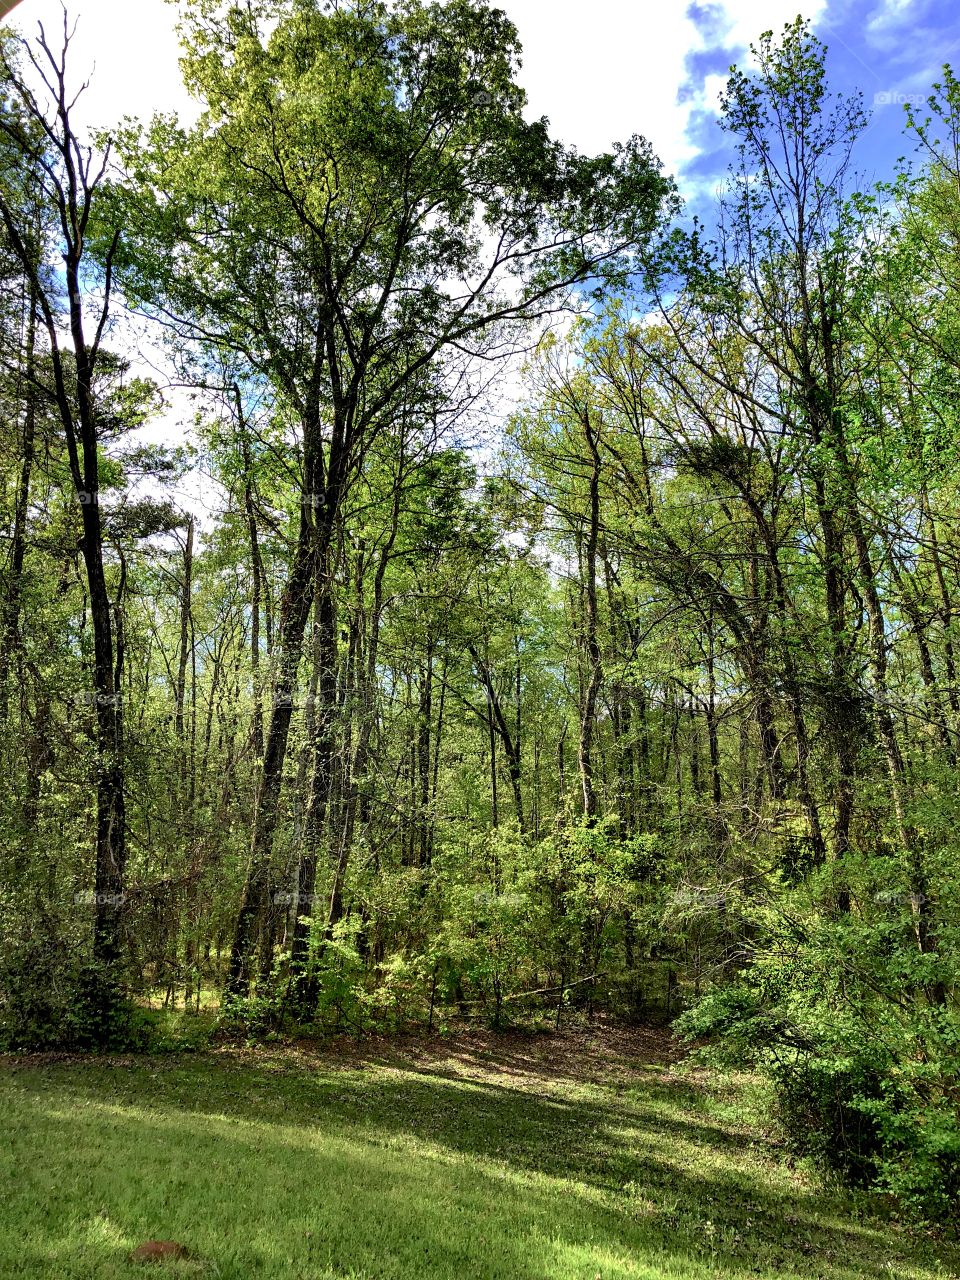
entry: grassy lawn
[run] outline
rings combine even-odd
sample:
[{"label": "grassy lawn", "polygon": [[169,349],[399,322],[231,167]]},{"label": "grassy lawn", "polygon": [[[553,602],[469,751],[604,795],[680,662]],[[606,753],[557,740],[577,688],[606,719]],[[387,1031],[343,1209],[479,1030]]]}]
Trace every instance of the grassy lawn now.
[{"label": "grassy lawn", "polygon": [[0,1077],[2,1112],[0,1278],[106,1280],[145,1273],[126,1257],[144,1239],[174,1239],[189,1247],[194,1260],[153,1268],[167,1274],[319,1280],[323,1278],[589,1280],[618,1278],[841,1277],[957,1277],[958,1250],[867,1215],[853,1201],[824,1191],[785,1164],[782,1154],[749,1119],[750,1089],[700,1077],[683,1077],[664,1065],[670,1046],[656,1033],[603,1033],[558,1036],[465,1036],[427,1042],[329,1050],[232,1050],[151,1058],[5,1061]]}]

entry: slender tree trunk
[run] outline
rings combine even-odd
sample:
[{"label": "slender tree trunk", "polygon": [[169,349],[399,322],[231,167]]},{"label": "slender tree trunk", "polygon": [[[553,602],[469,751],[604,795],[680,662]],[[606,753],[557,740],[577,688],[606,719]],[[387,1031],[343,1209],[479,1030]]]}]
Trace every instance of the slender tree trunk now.
[{"label": "slender tree trunk", "polygon": [[[303,848],[300,862],[291,964],[292,973],[298,978],[305,971],[309,948],[310,921],[317,914],[314,907],[320,851],[331,843],[328,811],[333,783],[338,649],[332,537],[331,531],[325,531],[318,562],[315,602],[315,650],[317,666],[317,691],[314,751],[310,797],[305,820]],[[331,931],[342,916],[342,875],[335,869],[325,926]],[[314,991],[310,983],[310,991],[303,987],[296,997],[299,1012],[306,1015]]]},{"label": "slender tree trunk", "polygon": [[255,758],[262,759],[264,750],[264,736],[262,694],[260,671],[260,629],[264,572],[259,540],[254,493],[254,474],[246,423],[239,388],[235,383],[232,387],[238,424],[243,475],[243,493],[251,560],[251,622],[250,643],[253,708],[251,722],[251,740]]},{"label": "slender tree trunk", "polygon": [[417,863],[422,867],[427,865],[429,858],[431,824],[430,803],[432,763],[433,691],[434,675],[433,668],[434,646],[432,637],[428,637],[424,662],[421,672],[416,753],[417,779],[417,806],[419,846]]},{"label": "slender tree trunk", "polygon": [[276,676],[256,800],[250,862],[235,925],[227,988],[232,996],[247,996],[251,978],[250,964],[261,914],[265,907],[270,885],[270,863],[279,808],[283,772],[304,634],[313,599],[317,554],[317,500],[322,463],[321,422],[318,391],[314,394],[314,411],[304,424],[304,478],[297,543],[293,564],[281,601]]},{"label": "slender tree trunk", "polygon": [[[929,897],[929,885],[924,865],[920,839],[908,811],[908,786],[907,771],[889,702],[887,674],[887,646],[885,621],[868,539],[853,487],[852,472],[844,450],[842,456],[849,520],[857,555],[858,575],[868,617],[870,663],[874,686],[874,713],[890,780],[891,794],[899,838],[910,868],[915,930],[919,949],[926,954],[937,949]],[[941,987],[937,1000],[942,1004],[944,995]],[[839,446],[844,447],[841,435]]]},{"label": "slender tree trunk", "polygon": [[600,479],[601,463],[597,432],[593,426],[588,411],[581,416],[584,435],[590,457],[589,492],[586,543],[584,548],[583,625],[583,639],[587,668],[587,678],[582,701],[578,755],[584,819],[592,824],[598,813],[594,781],[593,742],[595,730],[597,702],[602,679],[601,655],[598,636],[597,570],[600,524]]},{"label": "slender tree trunk", "polygon": [[36,326],[37,292],[35,282],[31,279],[28,289],[24,375],[24,420],[21,449],[21,467],[16,499],[10,554],[10,568],[4,603],[2,633],[0,637],[0,723],[7,718],[10,672],[13,658],[19,642],[21,593],[26,550],[26,529],[35,452],[36,414]]},{"label": "slender tree trunk", "polygon": [[180,753],[180,786],[183,793],[187,772],[187,754],[185,738],[185,716],[186,672],[191,649],[190,644],[190,629],[195,521],[192,515],[187,519],[187,531],[184,545],[180,600],[180,632],[178,666],[175,690],[175,732]]},{"label": "slender tree trunk", "polygon": [[502,743],[507,762],[507,770],[514,801],[515,813],[520,830],[525,831],[525,818],[522,787],[522,763],[519,740],[515,729],[511,729],[501,698],[494,683],[492,671],[488,662],[472,645],[469,650],[485,690],[488,729],[490,737],[491,765],[491,784],[495,810],[497,806],[496,751],[497,738]]}]

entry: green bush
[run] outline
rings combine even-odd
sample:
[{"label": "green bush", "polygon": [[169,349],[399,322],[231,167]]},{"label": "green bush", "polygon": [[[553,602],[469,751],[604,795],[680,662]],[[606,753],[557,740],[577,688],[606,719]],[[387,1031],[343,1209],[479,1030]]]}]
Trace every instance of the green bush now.
[{"label": "green bush", "polygon": [[906,921],[887,911],[837,919],[767,920],[751,964],[732,985],[713,990],[676,1021],[678,1031],[714,1061],[759,1067],[773,1083],[780,1125],[791,1149],[851,1185],[891,1193],[906,1211],[923,1220],[944,1223],[955,1219],[960,1201],[960,1016],[956,1008],[930,994],[956,988],[955,953],[946,947],[937,955],[919,953]]},{"label": "green bush", "polygon": [[133,1007],[115,979],[101,970],[88,958],[86,940],[64,931],[55,915],[17,908],[17,903],[7,903],[4,913],[3,944],[0,948],[0,1049],[32,1052],[55,1049],[93,1049],[124,1050],[138,1047],[141,1042]]},{"label": "green bush", "polygon": [[876,1184],[884,1147],[884,1138],[876,1117],[870,1113],[868,1104],[882,1097],[885,1076],[873,1064],[855,1056],[844,1058],[817,1057],[812,1055],[798,1055],[793,1062],[777,1064],[773,1071],[777,1094],[779,1118],[793,1152],[810,1158],[820,1167],[838,1175],[850,1185],[864,1187]]},{"label": "green bush", "polygon": [[229,1035],[240,1035],[252,1040],[265,1037],[277,1031],[283,1018],[285,993],[282,985],[276,982],[260,983],[255,993],[242,997],[224,994],[217,1019],[217,1029],[225,1032]]}]

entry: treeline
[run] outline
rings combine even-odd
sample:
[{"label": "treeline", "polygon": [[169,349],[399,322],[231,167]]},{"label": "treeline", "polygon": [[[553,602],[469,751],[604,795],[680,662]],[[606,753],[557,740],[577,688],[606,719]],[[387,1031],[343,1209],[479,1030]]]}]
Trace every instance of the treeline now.
[{"label": "treeline", "polygon": [[[326,5],[300,0],[277,8],[186,6],[183,75],[203,111],[192,129],[166,117],[87,144],[74,127],[68,29],[32,44],[4,35],[0,149],[3,595],[0,651],[2,927],[0,1026],[7,1045],[131,1043],[147,1000],[198,1010],[215,999],[221,1025],[263,1031],[366,1029],[602,1009],[625,1018],[670,1017],[735,1060],[760,1062],[773,1077],[786,1130],[802,1151],[933,1216],[948,1214],[960,1188],[957,988],[960,510],[957,494],[960,241],[960,88],[949,70],[907,130],[919,158],[881,188],[857,180],[855,142],[867,123],[859,100],[830,94],[823,48],[801,22],[759,42],[754,69],[731,72],[721,118],[736,152],[710,234],[683,221],[673,188],[640,138],[606,156],[582,157],[524,118],[513,26],[481,2]],[[174,380],[194,395],[194,419],[164,447],[140,430],[171,411],[124,339],[128,309],[162,335]],[[522,391],[492,450],[471,445],[523,351]],[[218,501],[202,513],[176,496],[193,472],[211,478]]]}]

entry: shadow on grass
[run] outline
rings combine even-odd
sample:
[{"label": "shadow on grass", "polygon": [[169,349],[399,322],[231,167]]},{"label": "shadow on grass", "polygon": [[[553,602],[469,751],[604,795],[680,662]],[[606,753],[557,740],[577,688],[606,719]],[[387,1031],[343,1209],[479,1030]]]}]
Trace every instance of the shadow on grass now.
[{"label": "shadow on grass", "polygon": [[[17,1105],[41,1131],[38,1141],[49,1154],[86,1152],[90,1183],[69,1183],[84,1213],[103,1203],[123,1229],[124,1245],[108,1251],[120,1267],[127,1242],[179,1231],[227,1277],[265,1276],[492,1277],[531,1280],[560,1276],[668,1275],[682,1277],[790,1275],[842,1279],[945,1274],[919,1264],[925,1250],[874,1222],[853,1222],[840,1199],[814,1193],[764,1165],[746,1137],[697,1116],[703,1097],[685,1082],[651,1084],[639,1098],[568,1099],[441,1069],[288,1070],[280,1063],[241,1066],[215,1056],[110,1067],[95,1063],[10,1072],[7,1083]],[[69,1176],[54,1157],[32,1167],[27,1179],[37,1203],[58,1195],[57,1178]],[[85,1275],[45,1253],[64,1276]]]}]

